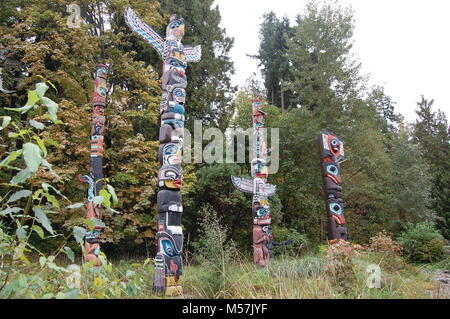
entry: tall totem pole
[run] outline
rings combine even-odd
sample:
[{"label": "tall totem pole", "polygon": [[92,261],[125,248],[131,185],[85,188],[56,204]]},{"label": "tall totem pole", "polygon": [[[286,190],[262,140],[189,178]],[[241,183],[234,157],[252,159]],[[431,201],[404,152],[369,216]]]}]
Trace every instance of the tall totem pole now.
[{"label": "tall totem pole", "polygon": [[[91,220],[101,220],[102,216],[102,206],[94,204],[94,197],[98,196],[103,187],[103,148],[104,134],[106,130],[105,125],[106,119],[104,114],[104,110],[106,106],[107,86],[107,75],[108,69],[106,65],[101,64],[96,66],[92,116],[91,137],[90,167],[89,174],[84,176],[80,175],[79,180],[89,184],[88,193],[87,218]],[[94,229],[88,229],[85,236],[85,260],[89,262],[93,260],[96,266],[100,266],[101,262],[99,258],[102,226],[94,222]]]},{"label": "tall totem pole", "polygon": [[272,253],[269,248],[274,244],[272,241],[272,231],[270,210],[268,198],[276,193],[276,186],[267,183],[268,174],[267,157],[271,150],[267,150],[264,131],[264,118],[267,114],[262,111],[262,101],[258,99],[252,101],[253,115],[253,138],[254,144],[253,155],[253,159],[251,163],[251,173],[253,178],[251,180],[233,176],[231,177],[234,185],[240,191],[253,194],[252,206],[253,226],[253,253],[254,263],[261,267],[266,267]]},{"label": "tall totem pole", "polygon": [[185,32],[184,20],[176,15],[172,15],[166,30],[166,38],[165,42],[150,26],[142,22],[131,8],[127,8],[125,12],[125,20],[129,27],[147,41],[161,55],[164,62],[163,67],[162,86],[163,92],[160,110],[161,116],[161,125],[159,135],[160,144],[158,157],[161,165],[158,175],[158,185],[160,189],[157,196],[157,211],[158,231],[156,236],[157,244],[157,254],[155,258],[155,274],[153,280],[153,291],[170,296],[182,294],[181,278],[182,270],[183,235],[181,224],[181,220],[183,208],[181,195],[180,191],[183,185],[183,178],[181,164],[181,157],[184,135],[185,107],[187,80],[186,74],[187,62],[198,62],[201,58],[201,46],[191,47],[184,47],[181,42]]},{"label": "tall totem pole", "polygon": [[318,144],[319,142],[323,179],[326,204],[326,209],[328,213],[328,240],[331,245],[342,240],[347,242],[348,238],[348,234],[346,226],[346,222],[344,216],[344,206],[342,196],[342,184],[340,163],[345,159],[344,146],[343,142],[341,138],[325,130],[320,134],[318,136]]}]

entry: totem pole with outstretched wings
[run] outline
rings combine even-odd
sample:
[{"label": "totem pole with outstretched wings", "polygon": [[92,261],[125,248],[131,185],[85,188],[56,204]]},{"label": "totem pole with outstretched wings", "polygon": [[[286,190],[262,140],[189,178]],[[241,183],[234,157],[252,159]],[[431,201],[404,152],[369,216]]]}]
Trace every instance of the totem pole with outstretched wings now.
[{"label": "totem pole with outstretched wings", "polygon": [[271,248],[273,241],[270,210],[268,197],[275,195],[276,190],[276,186],[267,183],[268,174],[267,155],[271,152],[266,147],[264,123],[264,118],[266,114],[262,109],[263,105],[261,100],[257,99],[252,101],[253,115],[253,134],[254,148],[253,159],[251,163],[251,169],[252,179],[246,179],[239,177],[232,176],[232,182],[237,189],[243,192],[253,194],[252,206],[253,226],[253,253],[254,263],[262,268],[266,266],[272,254]]},{"label": "totem pole with outstretched wings", "polygon": [[184,20],[175,15],[171,16],[166,31],[166,40],[162,39],[152,28],[143,22],[139,18],[131,8],[127,8],[125,12],[125,20],[129,27],[143,38],[162,56],[163,62],[162,88],[163,92],[160,110],[161,116],[161,125],[159,135],[160,146],[158,155],[161,166],[158,175],[158,185],[160,189],[157,196],[157,211],[158,231],[156,236],[157,244],[157,254],[155,258],[155,274],[153,280],[153,291],[170,296],[182,294],[182,269],[183,235],[181,224],[181,220],[183,208],[181,195],[180,191],[183,185],[183,177],[181,165],[182,148],[184,136],[185,106],[187,81],[186,74],[187,62],[199,62],[201,58],[201,46],[191,47],[184,47],[181,42],[185,32]]}]

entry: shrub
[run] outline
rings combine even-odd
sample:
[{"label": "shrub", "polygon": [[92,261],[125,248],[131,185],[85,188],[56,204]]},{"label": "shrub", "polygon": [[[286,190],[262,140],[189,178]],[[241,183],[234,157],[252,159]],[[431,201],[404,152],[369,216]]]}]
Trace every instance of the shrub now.
[{"label": "shrub", "polygon": [[292,243],[287,245],[279,246],[274,246],[274,250],[276,254],[281,254],[291,256],[297,256],[309,250],[310,248],[310,244],[308,239],[306,235],[300,233],[294,229],[279,227],[274,227],[274,239],[278,242],[292,241]]},{"label": "shrub", "polygon": [[403,255],[402,254],[403,247],[390,236],[385,232],[383,231],[384,232],[380,232],[375,236],[370,238],[369,249],[371,251],[386,254],[384,253],[393,254],[399,256]]},{"label": "shrub", "polygon": [[404,248],[404,253],[411,261],[429,263],[438,261],[443,259],[445,255],[445,250],[444,248],[447,243],[443,237],[431,222],[425,222],[414,225],[409,225],[406,231],[401,233],[398,240]]},{"label": "shrub", "polygon": [[199,213],[201,217],[199,222],[200,232],[200,236],[198,241],[193,243],[196,254],[194,258],[205,271],[200,274],[202,279],[196,283],[208,298],[219,298],[224,297],[223,295],[229,277],[230,265],[234,264],[237,260],[237,251],[233,241],[227,241],[227,228],[221,225],[218,215],[211,205],[205,204],[201,209]]}]

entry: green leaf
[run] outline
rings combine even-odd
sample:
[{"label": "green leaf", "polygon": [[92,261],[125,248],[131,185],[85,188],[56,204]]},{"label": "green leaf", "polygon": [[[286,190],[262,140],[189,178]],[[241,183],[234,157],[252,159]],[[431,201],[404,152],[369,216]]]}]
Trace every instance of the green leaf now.
[{"label": "green leaf", "polygon": [[49,88],[45,83],[37,83],[35,92],[38,99],[42,99]]},{"label": "green leaf", "polygon": [[101,205],[103,202],[105,198],[102,196],[95,196],[93,200],[94,204],[97,205]]},{"label": "green leaf", "polygon": [[40,256],[39,261],[41,267],[44,267],[47,261],[46,257],[42,256]]},{"label": "green leaf", "polygon": [[18,200],[22,198],[30,196],[32,193],[31,191],[27,190],[22,190],[13,194],[9,199],[7,203],[10,203]]},{"label": "green leaf", "polygon": [[45,235],[43,230],[40,226],[36,225],[32,225],[34,226],[32,227],[34,231],[38,234],[41,239],[44,239]]},{"label": "green leaf", "polygon": [[26,106],[19,108],[3,108],[6,110],[12,111],[19,112],[23,114],[27,112],[28,111],[33,108],[33,105],[28,105],[30,106]]},{"label": "green leaf", "polygon": [[23,114],[27,112],[32,108],[35,106],[35,105],[40,99],[36,91],[32,90],[30,91],[28,91],[28,99],[26,105],[20,108],[4,108],[7,110],[18,112],[22,113]]},{"label": "green leaf", "polygon": [[27,168],[24,169],[19,172],[19,173],[14,176],[10,182],[10,184],[17,185],[23,182],[29,178],[33,173]]},{"label": "green leaf", "polygon": [[36,217],[39,222],[47,231],[53,235],[54,235],[54,231],[50,223],[44,210],[37,206],[36,206],[32,208],[34,212]]},{"label": "green leaf", "polygon": [[47,155],[47,150],[43,141],[39,136],[33,136],[33,140],[34,139],[37,141],[38,145],[43,152],[44,153],[44,157],[48,156]]},{"label": "green leaf", "polygon": [[49,194],[48,192],[44,192],[44,195],[47,199],[54,207],[58,208],[60,207],[59,202],[54,195]]},{"label": "green leaf", "polygon": [[108,208],[111,207],[111,195],[107,190],[103,189],[99,192],[99,196],[104,197],[103,204],[104,206]]},{"label": "green leaf", "polygon": [[40,147],[33,143],[26,143],[23,147],[23,151],[24,159],[30,171],[34,173],[37,172],[38,169],[42,162],[42,157]]},{"label": "green leaf", "polygon": [[44,142],[50,145],[54,146],[58,148],[63,148],[65,147],[61,145],[61,144],[54,140],[50,139],[46,138],[48,139],[44,139]]},{"label": "green leaf", "polygon": [[23,241],[24,240],[27,238],[27,234],[26,229],[28,227],[23,226],[21,227],[20,227],[16,230],[16,234],[19,240]]},{"label": "green leaf", "polygon": [[0,127],[0,131],[7,127],[11,121],[11,117],[7,116],[5,116],[4,118],[3,116],[2,126]]},{"label": "green leaf", "polygon": [[42,97],[41,99],[42,101],[46,106],[53,122],[58,120],[57,115],[58,108],[58,104],[46,97]]},{"label": "green leaf", "polygon": [[23,129],[21,130],[17,133],[13,133],[13,132],[8,133],[8,137],[11,138],[16,138],[20,136],[20,137],[24,137],[24,136],[29,134],[33,132],[29,129]]},{"label": "green leaf", "polygon": [[70,260],[74,263],[75,255],[73,251],[70,247],[65,246],[64,248],[64,252],[65,252],[69,259]]},{"label": "green leaf", "polygon": [[30,120],[29,122],[31,126],[32,126],[37,129],[41,130],[45,129],[45,125],[42,123],[34,120]]},{"label": "green leaf", "polygon": [[118,200],[114,187],[108,184],[107,187],[108,192],[111,194],[113,202],[113,206],[116,206],[118,204]]},{"label": "green leaf", "polygon": [[21,156],[23,152],[22,150],[18,150],[20,151],[15,151],[11,152],[9,156],[3,160],[0,164],[0,168],[1,167],[8,165],[11,162],[17,159],[17,157]]},{"label": "green leaf", "polygon": [[94,230],[95,225],[94,220],[90,219],[86,219],[85,221],[87,226],[88,227],[90,231]]},{"label": "green leaf", "polygon": [[16,207],[10,207],[12,208],[7,208],[1,211],[0,212],[0,216],[8,215],[9,214],[13,213],[17,213],[23,210],[22,208]]},{"label": "green leaf", "polygon": [[42,161],[42,165],[47,168],[52,175],[56,177],[58,177],[58,175],[54,172],[52,168],[54,166],[52,165],[45,160],[47,159],[43,159]]},{"label": "green leaf", "polygon": [[31,90],[29,91],[28,92],[28,99],[26,105],[27,106],[34,106],[40,99],[39,95],[36,90]]},{"label": "green leaf", "polygon": [[67,206],[67,209],[75,209],[79,208],[84,207],[84,203],[75,203],[75,204]]},{"label": "green leaf", "polygon": [[59,196],[63,197],[63,198],[68,200],[66,196],[65,196],[58,190],[53,186],[50,184],[46,183],[42,183],[43,190],[44,189],[47,193],[49,190],[49,188],[53,189],[53,191],[55,191]]},{"label": "green leaf", "polygon": [[77,243],[81,244],[83,240],[86,233],[86,229],[81,227],[75,226],[74,225],[73,232],[74,236]]}]

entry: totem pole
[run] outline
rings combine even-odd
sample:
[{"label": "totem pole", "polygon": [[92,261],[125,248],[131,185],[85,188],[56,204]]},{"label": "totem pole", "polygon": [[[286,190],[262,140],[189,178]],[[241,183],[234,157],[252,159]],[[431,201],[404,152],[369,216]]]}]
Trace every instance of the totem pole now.
[{"label": "totem pole", "polygon": [[183,234],[181,224],[181,220],[183,208],[181,195],[180,191],[183,185],[183,178],[181,164],[181,157],[184,135],[185,107],[187,79],[186,74],[187,62],[198,62],[201,58],[201,46],[191,47],[184,47],[181,42],[185,32],[184,20],[176,15],[172,15],[166,30],[166,38],[165,42],[150,26],[142,22],[131,8],[127,8],[125,12],[125,20],[129,27],[143,38],[162,56],[163,64],[162,86],[163,92],[160,110],[161,116],[161,125],[159,135],[160,144],[158,157],[161,165],[158,175],[158,185],[160,189],[157,196],[157,213],[158,231],[156,236],[157,246],[157,254],[155,258],[155,274],[153,280],[153,291],[170,296],[182,294],[182,285],[181,279],[182,271]]},{"label": "totem pole", "polygon": [[261,267],[265,267],[273,253],[270,248],[276,243],[272,242],[273,237],[272,233],[271,218],[268,197],[273,196],[276,191],[276,186],[267,183],[268,171],[267,161],[266,156],[271,153],[266,147],[264,131],[264,118],[267,114],[262,111],[262,101],[257,99],[252,101],[253,115],[253,139],[254,143],[253,159],[251,163],[251,173],[253,178],[251,180],[233,176],[231,177],[234,185],[240,191],[253,194],[252,206],[253,226],[253,255],[254,263]]},{"label": "totem pole", "polygon": [[328,213],[328,240],[331,245],[342,240],[347,242],[348,238],[348,233],[345,225],[346,223],[344,216],[344,206],[342,196],[342,184],[340,164],[345,159],[344,146],[343,142],[341,138],[325,130],[318,136],[320,151],[326,205],[326,209]]},{"label": "totem pole", "polygon": [[100,266],[101,262],[99,258],[100,250],[101,234],[103,227],[96,221],[101,221],[102,215],[102,206],[94,204],[94,197],[98,196],[103,187],[103,145],[106,119],[104,115],[104,108],[106,107],[107,85],[107,75],[108,69],[106,65],[101,64],[96,66],[95,79],[95,85],[93,101],[92,123],[91,130],[90,170],[88,175],[79,175],[80,181],[88,184],[88,193],[87,218],[94,221],[94,229],[87,229],[85,237],[85,260],[88,262],[93,261],[96,266]]}]

